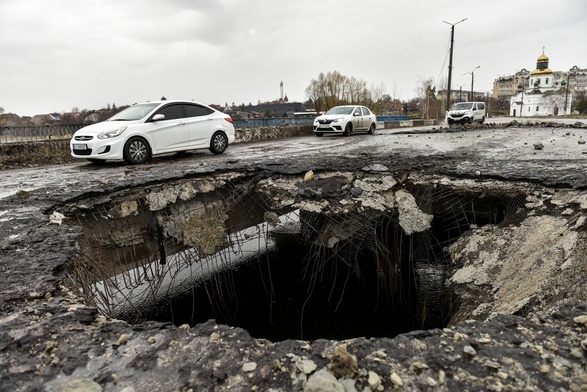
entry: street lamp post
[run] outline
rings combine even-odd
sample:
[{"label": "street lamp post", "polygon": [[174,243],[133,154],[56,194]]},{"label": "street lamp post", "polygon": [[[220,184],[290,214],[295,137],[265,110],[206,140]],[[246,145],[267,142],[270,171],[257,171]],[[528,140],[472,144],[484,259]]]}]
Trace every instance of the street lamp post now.
[{"label": "street lamp post", "polygon": [[450,108],[451,89],[452,73],[453,50],[454,40],[454,26],[457,24],[467,20],[467,17],[455,23],[451,23],[444,21],[442,22],[450,25],[451,27],[450,53],[449,61],[448,74],[447,98],[446,103],[446,109],[447,113]]},{"label": "street lamp post", "polygon": [[479,68],[481,67],[479,66],[478,66],[475,68],[470,72],[468,72],[462,75],[470,74],[469,73],[471,74],[471,90],[470,94],[469,101],[473,101],[474,99],[474,71]]}]

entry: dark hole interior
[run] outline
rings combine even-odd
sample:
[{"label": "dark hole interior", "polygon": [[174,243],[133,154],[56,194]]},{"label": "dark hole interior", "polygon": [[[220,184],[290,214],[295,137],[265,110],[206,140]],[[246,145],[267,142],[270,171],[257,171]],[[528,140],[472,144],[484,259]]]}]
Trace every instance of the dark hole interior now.
[{"label": "dark hole interior", "polygon": [[357,254],[357,266],[351,266],[330,254],[333,258],[324,264],[321,271],[312,270],[306,255],[311,252],[311,247],[281,238],[274,250],[262,253],[237,269],[219,273],[172,301],[161,303],[152,318],[162,321],[172,321],[175,325],[200,323],[212,318],[221,323],[242,327],[255,337],[276,341],[287,339],[343,339],[360,336],[393,336],[419,327],[418,305],[409,301],[417,299],[416,284],[413,280],[413,271],[406,265],[407,272],[400,283],[401,293],[389,293],[388,288],[381,286],[372,252],[366,250]]}]

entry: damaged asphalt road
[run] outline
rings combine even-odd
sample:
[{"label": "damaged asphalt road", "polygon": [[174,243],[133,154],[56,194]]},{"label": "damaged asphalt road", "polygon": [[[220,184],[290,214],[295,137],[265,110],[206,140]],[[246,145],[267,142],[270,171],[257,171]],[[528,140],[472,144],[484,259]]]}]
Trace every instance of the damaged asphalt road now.
[{"label": "damaged asphalt road", "polygon": [[[104,191],[109,188],[118,188],[146,182],[212,172],[254,170],[268,167],[279,172],[302,173],[308,170],[336,169],[341,166],[346,169],[356,169],[373,162],[391,163],[390,170],[405,172],[441,172],[463,176],[482,176],[508,180],[521,179],[546,183],[558,187],[582,188],[586,184],[582,169],[587,153],[585,123],[573,124],[543,123],[535,126],[499,124],[495,127],[426,127],[406,129],[378,130],[374,136],[360,135],[344,138],[337,136],[292,138],[235,145],[219,156],[213,156],[205,151],[195,151],[182,158],[171,155],[160,157],[145,165],[131,166],[118,162],[109,162],[103,165],[92,165],[82,160],[78,164],[39,167],[30,169],[5,170],[0,181],[0,197],[12,196],[18,191],[30,191],[41,188],[50,189],[55,196],[65,192]],[[543,145],[539,151],[534,145]]]},{"label": "damaged asphalt road", "polygon": [[[222,156],[197,151],[184,157],[166,156],[137,167],[114,162],[97,166],[82,162],[2,171],[0,182],[0,272],[0,391],[206,391],[242,390],[246,391],[483,390],[582,391],[587,383],[587,269],[586,256],[587,174],[587,128],[581,124],[545,124],[376,131],[375,135],[317,138],[312,136],[231,146]],[[511,223],[472,227],[445,249],[452,264],[451,289],[458,298],[452,321],[443,329],[418,330],[390,338],[354,338],[346,340],[286,340],[278,342],[252,338],[247,331],[209,321],[192,327],[149,321],[133,324],[105,317],[68,287],[68,262],[77,255],[83,228],[63,218],[73,207],[90,209],[120,194],[154,192],[186,182],[217,187],[236,178],[265,186],[280,207],[295,205],[310,212],[362,214],[385,204],[385,211],[397,208],[403,230],[408,231],[403,216],[415,216],[420,220],[409,227],[416,233],[425,230],[436,210],[426,210],[416,189],[443,189],[466,197],[508,199],[515,208],[503,208]],[[399,201],[416,200],[402,216]],[[310,170],[314,174],[313,186],[303,181]]]}]

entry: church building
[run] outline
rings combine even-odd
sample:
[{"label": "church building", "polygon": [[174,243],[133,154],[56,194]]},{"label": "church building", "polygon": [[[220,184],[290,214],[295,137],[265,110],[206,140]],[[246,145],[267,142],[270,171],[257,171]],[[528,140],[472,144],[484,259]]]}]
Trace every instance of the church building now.
[{"label": "church building", "polygon": [[571,113],[571,97],[562,73],[560,72],[553,72],[549,67],[549,57],[543,53],[537,60],[536,69],[527,77],[526,82],[518,86],[518,92],[510,97],[510,116],[517,117],[550,116],[562,115]]}]

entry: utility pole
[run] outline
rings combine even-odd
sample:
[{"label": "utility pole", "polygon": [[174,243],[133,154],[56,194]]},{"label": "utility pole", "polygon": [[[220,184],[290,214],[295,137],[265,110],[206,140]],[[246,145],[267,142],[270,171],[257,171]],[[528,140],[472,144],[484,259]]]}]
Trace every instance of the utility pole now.
[{"label": "utility pole", "polygon": [[468,72],[462,75],[470,74],[469,73],[471,74],[471,90],[470,94],[469,101],[473,101],[474,99],[474,71],[479,68],[481,67],[479,66],[478,66],[475,68],[470,72]]},{"label": "utility pole", "polygon": [[454,40],[454,26],[457,24],[467,20],[467,17],[455,23],[451,23],[444,21],[443,22],[450,25],[451,27],[450,51],[448,74],[447,98],[446,103],[446,110],[447,112],[450,108],[451,91],[452,73],[453,52]]}]

